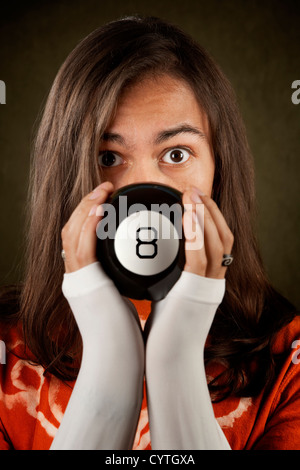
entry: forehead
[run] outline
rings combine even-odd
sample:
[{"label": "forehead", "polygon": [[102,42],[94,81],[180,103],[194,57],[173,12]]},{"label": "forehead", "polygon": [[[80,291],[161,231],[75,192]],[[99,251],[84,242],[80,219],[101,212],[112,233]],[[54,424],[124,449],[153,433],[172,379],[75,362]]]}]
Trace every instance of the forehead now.
[{"label": "forehead", "polygon": [[179,122],[189,122],[195,125],[201,126],[206,133],[208,132],[208,121],[206,115],[201,108],[194,92],[190,86],[183,80],[177,79],[168,75],[146,77],[139,81],[125,88],[120,97],[117,106],[115,115],[109,127],[111,131],[138,125],[142,126],[149,125],[152,127],[168,127],[176,125]]}]

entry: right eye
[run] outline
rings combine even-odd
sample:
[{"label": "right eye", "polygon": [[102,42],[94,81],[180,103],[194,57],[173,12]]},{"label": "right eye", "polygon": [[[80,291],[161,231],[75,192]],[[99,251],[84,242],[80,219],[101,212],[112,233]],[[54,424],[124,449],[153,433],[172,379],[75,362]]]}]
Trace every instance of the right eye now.
[{"label": "right eye", "polygon": [[103,151],[105,152],[100,152],[98,158],[98,162],[100,166],[105,168],[118,166],[119,165],[123,163],[123,161],[121,157],[114,153],[110,151]]}]

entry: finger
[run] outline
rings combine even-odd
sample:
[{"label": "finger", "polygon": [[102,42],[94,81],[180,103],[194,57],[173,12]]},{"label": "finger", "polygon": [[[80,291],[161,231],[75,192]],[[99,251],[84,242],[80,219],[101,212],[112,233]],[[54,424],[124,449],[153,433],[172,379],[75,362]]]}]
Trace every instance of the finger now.
[{"label": "finger", "polygon": [[109,194],[113,191],[114,188],[111,182],[106,181],[102,183],[97,187],[93,191],[83,198],[73,212],[69,220],[71,226],[75,219],[76,224],[81,221],[83,222],[93,206],[96,204],[99,205],[105,202]]},{"label": "finger", "polygon": [[65,261],[65,269],[67,273],[75,271],[83,267],[96,261],[96,241],[94,240],[96,231],[97,222],[101,218],[96,216],[96,211],[100,206],[94,205],[91,210],[86,219],[83,223],[79,235],[79,239],[77,244],[72,250],[71,245],[68,245],[69,248],[66,254]]},{"label": "finger", "polygon": [[[205,276],[207,263],[204,241],[203,223],[199,223],[199,219],[196,215],[196,205],[192,198],[192,191],[188,191],[183,194],[182,200],[184,207],[183,224],[185,239],[185,256],[186,260],[184,270],[199,275]],[[202,210],[204,207],[201,202]]]},{"label": "finger", "polygon": [[97,207],[107,200],[108,196],[113,190],[113,185],[109,182],[105,182],[100,185],[92,192],[83,198],[72,214],[69,220],[62,230],[62,243],[66,258],[65,265],[66,269],[76,265],[76,255],[83,225],[86,224],[83,230],[89,232],[92,220],[87,220],[92,209]]},{"label": "finger", "polygon": [[83,224],[82,227],[77,248],[76,255],[77,262],[82,266],[90,264],[97,261],[96,253],[97,235],[96,231],[98,223],[102,220],[104,212],[102,205],[97,205],[99,206],[94,206],[86,219]]},{"label": "finger", "polygon": [[223,244],[219,236],[218,230],[212,217],[206,206],[204,212],[204,234],[205,246],[207,258],[207,263],[206,276],[213,278],[223,278],[225,274],[224,267],[222,267],[222,260],[224,252]]},{"label": "finger", "polygon": [[78,243],[82,226],[86,218],[90,212],[93,206],[101,204],[107,200],[109,193],[113,192],[113,185],[109,182],[104,182],[83,198],[73,212],[69,220],[63,230],[63,244],[65,243],[64,249],[69,251],[70,250],[75,249]]},{"label": "finger", "polygon": [[205,245],[208,263],[207,264],[207,271],[206,273],[207,277],[224,278],[227,268],[226,266],[222,266],[223,256],[225,253],[230,255],[233,244],[233,235],[216,203],[210,198],[202,194],[200,197],[198,192],[197,195],[203,202],[205,207],[204,228]]},{"label": "finger", "polygon": [[214,222],[218,231],[220,239],[223,243],[224,253],[230,254],[233,246],[234,241],[234,237],[222,213],[218,207],[215,201],[208,196],[203,194],[200,194],[198,188],[193,188],[196,193],[199,197],[205,206]]}]

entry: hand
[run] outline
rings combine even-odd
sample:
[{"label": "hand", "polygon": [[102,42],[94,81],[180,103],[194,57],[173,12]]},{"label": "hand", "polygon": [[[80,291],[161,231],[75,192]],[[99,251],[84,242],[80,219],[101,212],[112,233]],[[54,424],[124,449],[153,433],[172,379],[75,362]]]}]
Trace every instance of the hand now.
[{"label": "hand", "polygon": [[97,239],[96,232],[96,228],[103,215],[101,204],[105,202],[108,196],[114,189],[112,183],[108,182],[104,182],[96,188],[81,201],[72,214],[66,225],[63,228],[61,234],[63,248],[65,252],[65,269],[67,273],[75,271],[92,263],[97,261],[96,254],[96,243]]},{"label": "hand", "polygon": [[[151,441],[153,449],[213,449],[228,449],[228,442],[216,423],[207,384],[203,356],[207,336],[218,306],[221,302],[225,291],[225,279],[226,267],[222,265],[223,253],[230,253],[233,245],[233,236],[223,216],[214,201],[207,196],[200,195],[198,189],[194,188],[183,193],[183,202],[185,210],[183,218],[183,225],[186,241],[185,251],[186,261],[182,275],[173,287],[171,292],[163,300],[153,303],[153,308],[145,326],[146,352],[146,374],[148,409],[151,426]],[[204,208],[204,223],[198,221]],[[194,238],[190,237],[194,231]],[[204,239],[204,243],[198,243]]]},{"label": "hand", "polygon": [[[204,195],[195,187],[183,193],[183,202],[184,206],[193,210],[187,210],[184,215],[183,220],[183,226],[186,238],[190,238],[189,233],[192,226],[195,233],[194,240],[189,240],[186,244],[186,263],[183,270],[206,277],[220,279],[225,278],[226,266],[222,266],[223,254],[230,254],[234,241],[234,237],[216,203],[208,196]],[[202,247],[195,250],[191,247],[195,243],[204,235],[204,242]],[[200,204],[204,204],[204,223],[198,223],[201,216],[201,208]],[[204,233],[200,234],[203,229]]]},{"label": "hand", "polygon": [[131,449],[133,442],[142,400],[144,369],[144,344],[140,324],[133,306],[129,301],[121,296],[113,282],[106,274],[96,258],[96,245],[97,239],[96,228],[103,215],[102,205],[114,187],[107,181],[99,186],[79,203],[62,231],[62,241],[66,256],[65,264],[66,270],[62,287],[63,292],[70,306],[79,329],[83,342],[82,358],[78,377],[61,424],[52,445],[51,449]]}]

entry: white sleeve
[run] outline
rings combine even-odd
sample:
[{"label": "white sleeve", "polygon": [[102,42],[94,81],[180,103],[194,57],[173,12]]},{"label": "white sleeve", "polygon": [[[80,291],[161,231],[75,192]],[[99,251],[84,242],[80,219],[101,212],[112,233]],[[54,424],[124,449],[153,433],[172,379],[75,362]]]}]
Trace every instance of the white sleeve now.
[{"label": "white sleeve", "polygon": [[121,296],[111,280],[106,276],[98,262],[71,273],[64,275],[63,292],[69,303],[81,333],[83,344],[83,353],[80,371],[60,426],[50,449],[126,449],[131,449],[134,438],[142,400],[144,368],[144,346],[139,322],[134,313],[134,308],[131,302]]},{"label": "white sleeve", "polygon": [[146,347],[146,373],[147,395],[151,441],[153,449],[176,449],[225,450],[231,449],[226,438],[215,418],[207,383],[204,364],[204,345],[216,311],[223,298],[225,290],[225,280],[207,278],[183,271],[180,278],[165,298],[155,304],[149,323],[146,327],[147,340]]}]

